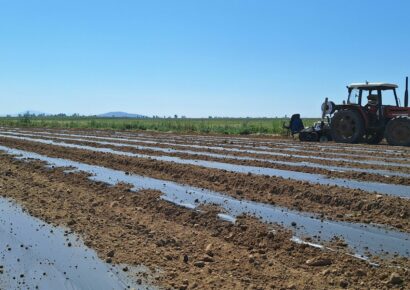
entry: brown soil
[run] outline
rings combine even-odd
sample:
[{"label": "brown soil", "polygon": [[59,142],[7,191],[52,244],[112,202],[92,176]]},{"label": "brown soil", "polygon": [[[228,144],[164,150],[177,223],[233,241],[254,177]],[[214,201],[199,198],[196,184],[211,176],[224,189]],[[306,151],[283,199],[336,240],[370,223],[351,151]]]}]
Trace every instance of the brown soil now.
[{"label": "brown soil", "polygon": [[[277,152],[298,155],[306,155],[306,158],[296,158],[292,156],[275,156],[264,154],[263,150],[257,154],[253,153],[226,151],[202,148],[198,148],[188,147],[193,144],[193,140],[174,140],[171,135],[164,139],[162,135],[157,138],[153,136],[147,139],[158,142],[169,142],[175,144],[171,146],[159,143],[150,145],[142,142],[137,141],[142,139],[139,137],[133,141],[119,140],[119,143],[166,148],[208,152],[222,154],[228,154],[238,156],[248,156],[258,158],[282,161],[287,161],[298,162],[303,161],[328,165],[339,166],[346,166],[367,169],[389,169],[406,173],[410,173],[410,168],[406,167],[393,166],[384,164],[384,161],[389,162],[408,164],[410,156],[410,150],[406,149],[409,153],[403,153],[399,156],[391,156],[387,154],[370,152],[343,152],[332,150],[336,153],[349,153],[366,156],[362,159],[380,161],[380,164],[363,164],[346,161],[312,159],[309,157],[314,157],[341,158],[354,161],[361,157],[353,156],[334,156],[318,150],[308,151],[293,152],[280,150],[287,146],[274,146],[271,148]],[[227,149],[233,148],[245,150],[249,148],[242,148],[241,146],[221,143],[217,144],[211,141],[201,141],[194,145],[209,146],[216,146],[223,147]],[[96,135],[99,137],[122,137],[115,134],[97,134],[94,132],[82,132],[74,131],[69,133],[91,135]],[[394,182],[401,184],[408,182],[408,181],[400,178]],[[257,140],[253,140],[249,145],[258,146]],[[399,158],[402,160],[390,160],[389,157]],[[305,148],[311,150],[310,145]],[[266,166],[273,166],[271,163]],[[287,143],[294,144],[286,140]],[[60,130],[55,133],[61,133]],[[377,150],[383,150],[378,147]],[[388,147],[390,151],[392,147]],[[50,138],[53,136],[46,136]],[[359,145],[357,148],[361,148]],[[385,178],[383,175],[381,178]],[[332,146],[327,146],[331,148]],[[360,176],[355,177],[360,178]]]},{"label": "brown soil", "polygon": [[[93,140],[85,141],[63,140],[46,136],[48,137],[29,137],[31,138],[35,138],[52,140],[57,142],[61,142],[81,145],[85,145],[100,148],[110,148],[117,151],[122,151],[149,155],[152,156],[161,156],[163,155],[179,157],[185,159],[202,160],[222,162],[241,165],[245,165],[294,171],[326,175],[330,178],[355,179],[355,180],[370,181],[385,183],[405,185],[410,185],[410,178],[395,176],[387,176],[365,172],[358,172],[350,171],[340,172],[311,167],[301,166],[292,166],[276,164],[261,161],[249,160],[236,160],[228,158],[218,158],[202,155],[198,155],[179,153],[164,153],[153,150],[141,150],[131,147],[121,147],[93,142]],[[248,157],[263,158],[267,155],[262,156],[254,154],[234,153],[225,151],[209,150],[209,152],[224,155],[244,156]],[[301,161],[300,159],[288,158],[266,158],[265,159],[297,162]],[[409,171],[410,175],[410,168],[400,168],[390,167],[395,169],[400,172]],[[182,149],[175,146],[164,146],[161,148],[165,148]],[[350,167],[359,168],[356,164],[349,164]],[[303,161],[312,161],[307,159],[303,159]],[[141,144],[141,146],[148,146],[145,144]]]},{"label": "brown soil", "polygon": [[174,181],[220,192],[239,198],[279,205],[303,211],[318,213],[327,218],[332,219],[367,223],[372,222],[392,226],[404,231],[410,232],[410,200],[395,197],[373,194],[358,190],[351,190],[334,186],[313,185],[308,183],[273,177],[235,173],[189,165],[184,165],[145,159],[141,159],[76,149],[69,149],[56,146],[51,146],[30,142],[0,138],[0,143],[7,146],[35,152],[54,157],[62,157],[81,162],[98,165],[161,179]]},{"label": "brown soil", "polygon": [[[290,233],[275,226],[263,224],[252,218],[240,217],[235,225],[219,220],[216,216],[216,209],[211,207],[203,208],[201,213],[175,206],[158,198],[159,192],[145,191],[131,193],[126,185],[111,187],[89,181],[84,174],[72,173],[66,174],[60,169],[47,169],[37,161],[28,163],[14,160],[8,155],[0,155],[0,191],[2,196],[12,198],[21,204],[33,215],[52,223],[68,226],[75,232],[82,236],[87,245],[97,250],[101,258],[110,260],[114,263],[143,264],[160,274],[155,281],[158,286],[186,289],[198,288],[229,289],[313,289],[366,288],[373,289],[406,288],[410,282],[407,270],[383,264],[379,267],[372,267],[367,263],[337,252],[325,251],[289,242]],[[399,264],[408,267],[408,260],[400,260]],[[57,152],[47,146],[46,150],[53,154]],[[74,157],[74,153],[66,152],[67,156]],[[270,233],[273,228],[277,233]]]},{"label": "brown soil", "polygon": [[[382,142],[380,145],[356,144],[339,144],[331,142],[325,143],[303,143],[290,138],[280,138],[276,135],[268,136],[251,135],[246,137],[242,136],[226,136],[207,134],[208,135],[195,134],[197,135],[185,134],[164,133],[141,131],[122,131],[81,129],[69,129],[63,130],[59,129],[31,128],[13,128],[19,131],[59,133],[77,134],[104,137],[133,138],[162,141],[165,142],[173,142],[180,145],[198,142],[204,145],[211,145],[224,146],[228,148],[234,147],[251,146],[251,147],[264,146],[270,147],[273,149],[283,149],[295,145],[302,146],[304,151],[311,152],[314,154],[322,153],[317,149],[317,145],[325,147],[327,152],[360,154],[365,155],[372,155],[375,153],[361,150],[359,149],[370,150],[374,150],[379,153],[376,158],[402,157],[406,158],[410,158],[410,151],[408,147],[395,147],[389,146]],[[384,150],[395,151],[398,156],[393,156],[386,154]],[[407,163],[404,159],[402,163]]]}]

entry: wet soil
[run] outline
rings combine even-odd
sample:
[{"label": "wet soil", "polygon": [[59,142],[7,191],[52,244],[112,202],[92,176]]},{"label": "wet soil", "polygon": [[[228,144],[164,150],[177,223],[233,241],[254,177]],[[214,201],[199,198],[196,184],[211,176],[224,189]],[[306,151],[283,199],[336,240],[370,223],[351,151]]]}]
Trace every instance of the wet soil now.
[{"label": "wet soil", "polygon": [[[25,207],[30,214],[50,223],[68,226],[85,240],[86,245],[96,249],[100,257],[112,263],[125,263],[133,265],[144,264],[157,274],[154,283],[165,288],[191,289],[195,288],[232,289],[314,289],[367,288],[374,289],[407,288],[410,282],[408,272],[409,262],[405,259],[397,259],[394,263],[406,268],[391,267],[393,262],[381,261],[380,267],[375,267],[366,262],[340,253],[297,244],[290,241],[291,233],[275,225],[264,224],[253,218],[242,216],[233,224],[218,218],[219,209],[212,207],[203,207],[200,212],[176,206],[159,198],[161,193],[147,190],[133,193],[125,183],[111,188],[104,184],[90,181],[84,173],[64,173],[62,168],[46,168],[42,163],[35,161],[29,163],[16,160],[7,155],[0,155],[0,180],[1,196],[12,198]],[[58,152],[44,145],[49,153],[72,158],[76,153],[67,151]],[[343,241],[339,241],[339,246],[343,249]]]}]

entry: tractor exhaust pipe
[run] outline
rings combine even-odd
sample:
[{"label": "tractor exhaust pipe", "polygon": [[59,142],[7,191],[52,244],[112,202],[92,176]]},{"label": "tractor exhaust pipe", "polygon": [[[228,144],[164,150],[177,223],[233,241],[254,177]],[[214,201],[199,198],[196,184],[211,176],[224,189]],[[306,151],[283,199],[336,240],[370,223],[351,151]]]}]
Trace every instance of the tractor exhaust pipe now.
[{"label": "tractor exhaust pipe", "polygon": [[408,77],[406,77],[406,84],[405,88],[404,103],[404,107],[408,107],[409,96],[408,95]]}]

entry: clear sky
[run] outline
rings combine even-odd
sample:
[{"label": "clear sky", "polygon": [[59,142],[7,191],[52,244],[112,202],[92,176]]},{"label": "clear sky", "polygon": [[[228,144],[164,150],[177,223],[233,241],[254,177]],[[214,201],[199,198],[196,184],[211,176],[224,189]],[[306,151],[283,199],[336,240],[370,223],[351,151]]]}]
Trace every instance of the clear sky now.
[{"label": "clear sky", "polygon": [[189,117],[226,116],[244,117],[277,116],[298,112],[305,116],[319,116],[321,103],[326,96],[339,103],[346,97],[346,85],[351,82],[372,81],[394,82],[399,84],[399,96],[402,97],[404,77],[410,74],[410,0],[314,0],[308,1],[280,0],[114,0],[110,1],[98,0],[43,0],[39,1],[0,0],[0,114],[17,113],[30,109],[50,113],[98,114],[110,111],[124,111],[148,115],[185,115]]}]

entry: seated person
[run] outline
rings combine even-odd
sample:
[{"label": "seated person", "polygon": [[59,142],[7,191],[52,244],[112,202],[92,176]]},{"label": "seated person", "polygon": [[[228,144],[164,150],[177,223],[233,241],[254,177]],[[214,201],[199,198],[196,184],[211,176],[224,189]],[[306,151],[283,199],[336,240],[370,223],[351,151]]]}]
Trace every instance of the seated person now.
[{"label": "seated person", "polygon": [[292,115],[288,126],[283,125],[285,126],[283,127],[291,131],[292,136],[297,133],[298,133],[305,128],[304,127],[302,119],[300,118],[300,114],[295,114],[293,115]]},{"label": "seated person", "polygon": [[378,95],[370,94],[367,97],[368,101],[367,106],[377,106],[378,102]]}]

